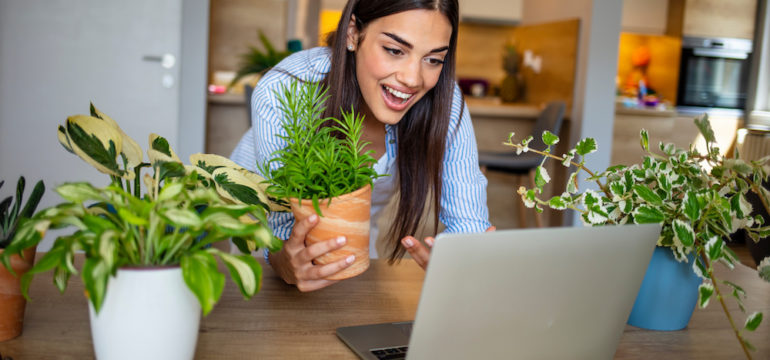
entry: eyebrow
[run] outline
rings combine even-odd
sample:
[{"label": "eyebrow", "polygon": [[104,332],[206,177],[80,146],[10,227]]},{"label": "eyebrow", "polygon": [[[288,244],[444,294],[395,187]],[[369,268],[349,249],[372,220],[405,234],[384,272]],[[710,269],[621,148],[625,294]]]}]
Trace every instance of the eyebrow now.
[{"label": "eyebrow", "polygon": [[[395,41],[401,44],[409,49],[413,49],[413,45],[407,41],[397,35],[393,34],[394,33],[383,32],[383,34],[391,38]],[[449,49],[449,46],[444,46],[437,48],[433,49],[428,53],[437,53],[445,51]]]}]

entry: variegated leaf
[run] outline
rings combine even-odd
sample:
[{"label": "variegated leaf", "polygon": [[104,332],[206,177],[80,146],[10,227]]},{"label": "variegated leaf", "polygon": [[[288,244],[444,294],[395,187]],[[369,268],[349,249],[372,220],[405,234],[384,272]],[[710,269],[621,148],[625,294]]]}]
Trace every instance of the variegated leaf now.
[{"label": "variegated leaf", "polygon": [[122,150],[122,138],[118,132],[112,127],[100,119],[94,117],[83,115],[76,115],[67,118],[66,134],[73,152],[99,171],[109,175],[127,178],[134,175],[119,169],[116,159],[117,155]]},{"label": "variegated leaf", "polygon": [[91,111],[94,116],[101,119],[115,128],[120,134],[123,141],[123,145],[120,151],[126,158],[128,167],[133,168],[143,162],[143,153],[142,149],[137,142],[125,133],[120,127],[116,121],[99,110],[91,104]]},{"label": "variegated leaf", "polygon": [[189,160],[191,165],[198,167],[204,170],[211,175],[216,168],[225,167],[235,169],[242,169],[242,167],[231,160],[225,157],[219,155],[213,154],[196,153],[189,156]]}]

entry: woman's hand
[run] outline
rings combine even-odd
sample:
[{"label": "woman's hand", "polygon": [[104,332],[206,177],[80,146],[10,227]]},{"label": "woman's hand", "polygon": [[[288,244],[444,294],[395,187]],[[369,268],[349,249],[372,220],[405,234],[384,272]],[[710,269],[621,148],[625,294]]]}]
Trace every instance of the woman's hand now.
[{"label": "woman's hand", "polygon": [[346,241],[345,237],[340,237],[320,242],[306,247],[305,238],[307,234],[318,222],[318,215],[313,215],[304,220],[294,224],[290,238],[284,243],[283,247],[279,252],[269,254],[270,263],[280,277],[289,284],[294,284],[302,292],[314,291],[335,283],[339,280],[327,280],[323,278],[335,274],[351,265],[355,259],[353,255],[333,263],[324,265],[312,263],[313,259],[342,247]]},{"label": "woman's hand", "polygon": [[[401,241],[402,244],[406,249],[415,261],[419,265],[425,270],[427,268],[430,255],[430,249],[433,245],[435,240],[433,237],[426,237],[424,241],[427,247],[420,242],[412,236],[406,236]],[[485,231],[488,232],[496,231],[496,227],[492,226]]]}]

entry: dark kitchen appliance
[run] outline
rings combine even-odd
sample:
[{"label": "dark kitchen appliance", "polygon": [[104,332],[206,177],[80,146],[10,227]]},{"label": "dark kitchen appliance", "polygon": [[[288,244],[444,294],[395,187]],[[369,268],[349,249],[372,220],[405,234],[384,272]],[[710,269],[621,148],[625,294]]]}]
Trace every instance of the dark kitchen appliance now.
[{"label": "dark kitchen appliance", "polygon": [[752,48],[752,41],[745,39],[684,37],[682,41],[682,54],[681,58],[677,100],[677,106],[684,107],[695,107],[741,109],[745,107],[746,95]]}]

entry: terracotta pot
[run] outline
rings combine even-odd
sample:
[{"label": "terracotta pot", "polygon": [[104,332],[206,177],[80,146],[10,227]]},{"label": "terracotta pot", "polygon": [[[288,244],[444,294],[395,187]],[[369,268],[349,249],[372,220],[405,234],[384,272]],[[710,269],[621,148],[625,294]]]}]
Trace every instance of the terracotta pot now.
[{"label": "terracotta pot", "polygon": [[[16,337],[20,335],[22,331],[24,314],[26,302],[21,293],[20,284],[20,277],[30,269],[34,263],[35,251],[35,246],[24,251],[24,259],[17,255],[11,257],[11,266],[16,274],[16,276],[12,275],[4,266],[0,265],[0,341],[8,340]],[[0,249],[1,254],[5,249]]]},{"label": "terracotta pot", "polygon": [[[367,185],[360,189],[348,194],[333,198],[320,200],[319,205],[322,214],[317,224],[309,233],[306,238],[306,245],[311,245],[315,243],[335,238],[339,236],[345,236],[347,242],[342,248],[318,257],[314,261],[319,264],[329,264],[352,255],[356,257],[354,263],[344,270],[326,279],[333,280],[339,280],[353,277],[365,271],[369,266],[369,244],[371,193],[371,186]],[[297,221],[301,221],[316,213],[311,200],[304,200],[290,199],[291,208]]]}]

